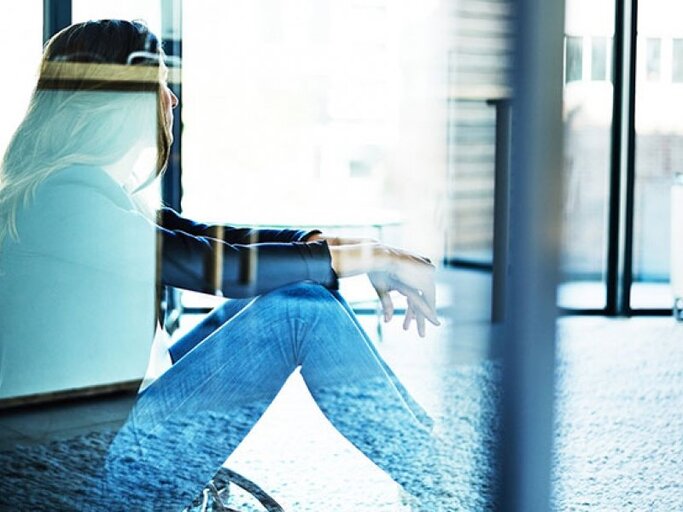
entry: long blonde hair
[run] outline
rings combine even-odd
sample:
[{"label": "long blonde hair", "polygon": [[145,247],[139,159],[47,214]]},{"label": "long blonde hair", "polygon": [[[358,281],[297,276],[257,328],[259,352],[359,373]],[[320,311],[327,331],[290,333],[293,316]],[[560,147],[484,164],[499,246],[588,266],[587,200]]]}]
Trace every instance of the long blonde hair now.
[{"label": "long blonde hair", "polygon": [[57,34],[46,44],[41,63],[39,79],[30,101],[26,115],[13,136],[0,166],[0,251],[6,237],[18,238],[17,212],[31,202],[39,185],[55,171],[77,164],[101,167],[117,163],[135,144],[156,145],[157,155],[155,168],[150,170],[150,179],[164,171],[169,154],[172,138],[165,110],[160,104],[160,61],[162,54],[156,38],[142,23],[117,20],[100,20],[71,25]]}]

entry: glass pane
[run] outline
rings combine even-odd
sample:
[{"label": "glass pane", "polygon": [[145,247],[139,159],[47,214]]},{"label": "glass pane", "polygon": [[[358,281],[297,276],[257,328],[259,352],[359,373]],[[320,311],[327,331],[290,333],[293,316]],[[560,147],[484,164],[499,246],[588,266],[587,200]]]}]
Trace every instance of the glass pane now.
[{"label": "glass pane", "polygon": [[[307,244],[302,232],[320,227],[325,233],[350,238],[359,256],[377,255],[375,241],[355,242],[362,236],[441,262],[448,238],[490,249],[495,108],[486,102],[509,98],[508,78],[513,16],[510,4],[472,0],[455,6],[444,2],[361,0],[185,2],[183,96],[185,132],[182,140],[186,220],[167,211],[158,218],[138,201],[135,171],[140,160],[153,171],[164,165],[174,97],[160,80],[159,59],[123,64],[120,57],[150,49],[153,38],[131,23],[90,23],[56,39],[59,56],[43,65],[12,165],[3,165],[2,192],[21,189],[27,198],[35,185],[38,205],[16,201],[22,217],[21,238],[0,240],[1,399],[53,392],[71,396],[124,389],[126,401],[116,402],[114,416],[77,441],[100,448],[83,476],[92,481],[88,487],[76,475],[65,475],[85,510],[108,509],[97,501],[102,486],[110,508],[199,508],[209,492],[196,496],[223,464],[252,478],[293,510],[371,510],[393,512],[413,504],[427,510],[458,509],[462,495],[482,509],[495,509],[498,362],[490,345],[490,277],[397,256],[386,266],[383,251],[375,264],[381,273],[343,280],[338,294],[329,251],[324,243]],[[166,334],[159,325],[159,292],[164,284],[211,296],[217,309],[210,315],[184,314],[177,331]],[[159,36],[159,8],[171,2],[74,1],[74,22],[100,18],[144,19]],[[376,292],[401,292],[421,303],[434,295],[441,326],[411,322],[412,306],[401,293],[394,293],[393,321],[384,321]],[[53,434],[85,435],[80,410],[56,403],[45,422]],[[86,465],[70,462],[81,450],[64,449],[64,443],[42,447],[55,472]],[[69,500],[54,481],[41,485],[34,502]],[[476,205],[477,222],[465,228],[450,219],[463,206]],[[188,220],[255,226],[250,232]],[[243,509],[240,492],[230,493],[230,506]],[[7,233],[6,203],[2,204],[1,228]],[[449,195],[453,187],[469,186],[464,195]],[[9,465],[14,470],[35,469],[35,465]]]},{"label": "glass pane", "polygon": [[[591,2],[585,0],[568,0],[566,4],[566,28],[567,38],[567,81],[564,91],[565,151],[565,186],[563,260],[562,266],[563,282],[559,291],[559,304],[564,307],[583,309],[605,307],[605,272],[608,194],[612,113],[612,82],[607,81],[614,23],[614,0]],[[583,68],[591,70],[591,80],[580,80]],[[582,50],[583,40],[590,41],[591,53],[585,54]]]},{"label": "glass pane", "polygon": [[672,243],[676,244],[680,233],[677,224],[672,221],[680,215],[677,203],[672,201],[680,185],[674,186],[676,175],[683,171],[683,118],[679,114],[683,106],[681,85],[675,83],[680,72],[682,27],[674,20],[683,13],[681,4],[673,0],[640,3],[638,34],[639,56],[636,95],[636,167],[633,263],[634,282],[631,291],[631,305],[635,308],[670,308],[673,300],[670,282]]},{"label": "glass pane", "polygon": [[4,153],[12,135],[26,111],[32,90],[35,86],[37,67],[42,51],[43,26],[42,28],[43,6],[42,0],[29,0],[21,2],[0,2],[0,32],[5,43],[0,44],[0,59],[5,70],[3,77],[2,88],[4,101],[0,123],[0,156]]},{"label": "glass pane", "polygon": [[[231,2],[186,2],[183,7],[183,214],[191,218],[237,225],[320,228],[326,233],[379,239],[388,244],[408,247],[439,260],[447,253],[491,260],[495,110],[486,100],[509,96],[508,72],[511,49],[511,10],[508,3],[471,0],[457,3],[374,0],[351,2],[308,0],[297,2],[236,0]],[[300,510],[401,510],[394,461],[379,468],[341,437],[358,441],[355,429],[333,428],[323,419],[311,398],[320,399],[313,382],[295,373],[257,427],[272,437],[251,436],[228,458],[228,465],[252,474]],[[446,324],[454,326],[466,321],[473,327],[454,344],[451,333],[433,331],[434,348],[445,364],[429,362],[417,338],[394,321],[384,325],[378,316],[376,295],[364,277],[341,280],[340,288],[380,356],[385,357],[405,385],[429,413],[443,418],[449,409],[445,382],[456,361],[468,368],[487,358],[491,279],[488,275],[439,267],[437,295]],[[454,472],[489,480],[492,468],[469,458]],[[213,307],[224,299],[183,293],[184,306]],[[485,509],[493,498],[492,487],[469,489]],[[308,483],[334,482],[341,471],[351,479],[339,491],[333,483],[322,491]],[[199,319],[186,314],[178,335],[188,332]],[[452,443],[464,426],[451,424],[446,442]],[[335,456],[333,462],[320,456],[310,439]],[[397,318],[405,316],[405,303],[396,296]],[[282,486],[296,474],[298,486]],[[290,434],[286,442],[271,442]],[[494,456],[488,445],[484,457]]]}]

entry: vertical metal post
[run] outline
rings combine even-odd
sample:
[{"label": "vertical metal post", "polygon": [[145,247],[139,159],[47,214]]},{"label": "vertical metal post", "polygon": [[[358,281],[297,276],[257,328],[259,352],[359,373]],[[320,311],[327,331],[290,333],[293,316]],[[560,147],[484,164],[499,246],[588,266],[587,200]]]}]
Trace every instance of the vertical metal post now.
[{"label": "vertical metal post", "polygon": [[514,148],[511,155],[508,275],[505,315],[501,341],[504,355],[502,409],[500,510],[515,512],[544,511],[550,509],[550,484],[553,417],[556,302],[560,239],[561,184],[563,171],[562,120],[564,1],[516,0],[512,2],[516,15],[513,103],[515,119]]},{"label": "vertical metal post", "polygon": [[487,100],[487,105],[494,105],[496,114],[495,121],[494,209],[493,257],[492,288],[491,321],[495,323],[503,322],[505,315],[506,277],[507,269],[507,258],[509,239],[508,211],[509,207],[509,176],[511,141],[511,111],[509,99]]},{"label": "vertical metal post", "polygon": [[612,126],[610,182],[609,191],[608,251],[606,264],[607,284],[606,313],[611,316],[626,315],[630,313],[630,287],[632,280],[633,200],[635,177],[635,105],[637,14],[637,0],[616,0],[615,22]]},{"label": "vertical metal post", "polygon": [[47,42],[52,36],[72,23],[72,0],[43,0],[43,43]]},{"label": "vertical metal post", "polygon": [[[181,142],[182,136],[182,83],[173,83],[169,85],[180,101],[174,112],[173,135],[174,139],[167,168],[163,177],[162,186],[162,197],[164,204],[180,212],[182,207],[181,201],[182,197],[182,163],[181,154],[182,146]],[[182,59],[182,2],[178,0],[161,0],[162,31],[161,35],[165,54]]]},{"label": "vertical metal post", "polygon": [[631,288],[633,280],[633,240],[634,216],[635,212],[634,203],[636,171],[635,166],[636,144],[635,119],[636,113],[636,73],[637,51],[638,0],[630,0],[630,16],[625,20],[627,24],[624,28],[629,35],[629,51],[625,56],[627,64],[627,73],[628,87],[626,91],[627,97],[625,104],[627,111],[627,117],[624,124],[626,143],[626,153],[625,166],[623,170],[624,176],[624,189],[623,200],[624,206],[623,271],[621,291],[622,295],[620,301],[621,307],[619,313],[627,316],[631,314]]},{"label": "vertical metal post", "polygon": [[606,265],[606,313],[611,316],[617,315],[621,281],[620,276],[621,257],[620,242],[620,215],[622,144],[621,130],[623,124],[622,120],[624,96],[624,50],[625,46],[624,21],[624,11],[627,0],[615,0],[615,32],[613,54],[613,95],[610,170],[608,220],[607,258]]},{"label": "vertical metal post", "polygon": [[[170,84],[171,89],[178,98],[179,102],[174,112],[174,119],[172,128],[174,141],[170,153],[167,168],[162,179],[161,194],[164,205],[170,207],[179,212],[182,210],[182,111],[183,107],[182,94],[182,77],[180,82]],[[182,60],[182,0],[161,0],[162,32],[161,36],[165,53]],[[165,291],[165,328],[172,333],[177,326],[181,312],[180,292],[168,286]]]}]

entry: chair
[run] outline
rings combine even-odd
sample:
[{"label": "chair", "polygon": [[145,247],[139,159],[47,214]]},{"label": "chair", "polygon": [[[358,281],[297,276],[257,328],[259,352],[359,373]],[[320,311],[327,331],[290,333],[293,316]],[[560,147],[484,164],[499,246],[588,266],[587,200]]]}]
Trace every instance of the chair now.
[{"label": "chair", "polygon": [[255,498],[267,512],[284,512],[284,510],[276,501],[252,481],[232,470],[222,467],[202,491],[183,512],[240,512],[239,510],[229,507],[227,504],[230,494],[230,484],[234,484],[247,492]]}]

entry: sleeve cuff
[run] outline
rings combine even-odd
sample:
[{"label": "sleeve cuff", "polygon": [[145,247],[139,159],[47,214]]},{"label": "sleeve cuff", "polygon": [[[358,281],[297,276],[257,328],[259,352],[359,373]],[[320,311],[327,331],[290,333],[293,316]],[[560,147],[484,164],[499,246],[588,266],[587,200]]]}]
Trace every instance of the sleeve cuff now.
[{"label": "sleeve cuff", "polygon": [[305,248],[308,253],[306,258],[308,269],[309,279],[322,285],[329,289],[337,290],[339,287],[338,277],[332,268],[331,263],[331,257],[328,245],[324,239],[319,241],[306,243]]},{"label": "sleeve cuff", "polygon": [[299,231],[300,235],[298,239],[298,241],[305,242],[307,242],[310,237],[317,234],[322,234],[322,231],[318,229],[317,229],[307,231],[301,230]]}]

